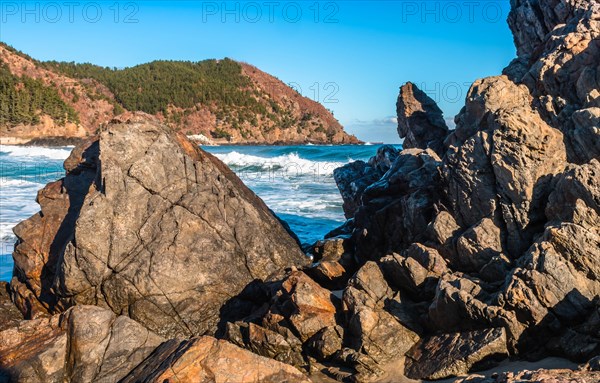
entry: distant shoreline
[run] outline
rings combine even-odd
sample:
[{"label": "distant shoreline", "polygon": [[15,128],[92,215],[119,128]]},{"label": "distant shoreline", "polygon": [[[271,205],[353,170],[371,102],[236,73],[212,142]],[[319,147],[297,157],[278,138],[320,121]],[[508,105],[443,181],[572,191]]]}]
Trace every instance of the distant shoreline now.
[{"label": "distant shoreline", "polygon": [[[4,137],[0,136],[0,145],[33,146],[53,147],[76,146],[91,137],[45,137],[33,138],[11,137]],[[224,142],[214,142],[210,144],[202,143],[192,139],[201,146],[362,146],[383,145],[383,142],[377,142],[341,143],[309,142],[287,141],[278,141],[273,143],[257,142],[232,143]]]}]

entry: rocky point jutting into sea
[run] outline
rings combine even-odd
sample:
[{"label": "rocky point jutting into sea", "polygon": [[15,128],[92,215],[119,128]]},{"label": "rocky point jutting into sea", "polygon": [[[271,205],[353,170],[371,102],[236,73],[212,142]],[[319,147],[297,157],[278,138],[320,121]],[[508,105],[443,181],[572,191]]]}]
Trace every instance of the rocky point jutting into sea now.
[{"label": "rocky point jutting into sea", "polygon": [[[553,382],[599,383],[600,377],[600,0],[512,0],[509,20],[519,55],[500,76],[475,81],[453,130],[449,130],[436,103],[411,83],[402,86],[397,103],[399,136],[406,139],[403,152],[384,145],[369,162],[354,162],[335,171],[348,222],[311,247],[312,263],[303,254],[295,235],[225,165],[149,115],[137,114],[126,120],[115,120],[86,143],[75,148],[65,163],[66,177],[48,185],[37,194],[41,212],[16,226],[15,266],[12,281],[0,290],[0,381],[33,382],[396,382],[453,378],[464,383]],[[477,371],[494,369],[502,359],[537,361],[550,355],[581,364],[579,369],[554,369],[477,376]]]}]

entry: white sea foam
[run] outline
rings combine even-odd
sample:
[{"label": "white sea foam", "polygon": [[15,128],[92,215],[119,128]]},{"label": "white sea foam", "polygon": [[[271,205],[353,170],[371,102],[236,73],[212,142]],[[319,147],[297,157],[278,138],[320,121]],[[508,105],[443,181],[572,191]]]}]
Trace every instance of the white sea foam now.
[{"label": "white sea foam", "polygon": [[313,161],[301,158],[297,153],[292,153],[285,155],[273,157],[262,157],[245,154],[234,151],[224,154],[215,154],[218,158],[230,167],[239,168],[245,168],[254,167],[263,170],[276,170],[283,169],[288,173],[297,173],[297,175],[331,175],[336,168],[345,165],[341,162]]},{"label": "white sea foam", "polygon": [[68,157],[73,147],[67,147],[53,148],[34,146],[22,146],[4,145],[0,145],[0,154],[4,154],[13,157],[20,157],[26,159],[34,159],[37,157],[41,157],[49,159],[64,160]]},{"label": "white sea foam", "polygon": [[5,242],[10,242],[15,240],[12,230],[17,223],[39,211],[39,206],[35,201],[38,190],[44,187],[44,184],[16,179],[0,179],[0,241]]}]

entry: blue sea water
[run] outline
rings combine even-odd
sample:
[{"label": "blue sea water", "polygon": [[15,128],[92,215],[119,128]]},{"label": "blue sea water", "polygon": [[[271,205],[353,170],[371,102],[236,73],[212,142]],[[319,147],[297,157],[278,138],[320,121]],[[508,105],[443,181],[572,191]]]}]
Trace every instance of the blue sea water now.
[{"label": "blue sea water", "polygon": [[[374,145],[356,146],[314,146],[219,146],[203,148],[223,161],[280,217],[287,222],[303,243],[311,243],[321,238],[328,232],[344,222],[341,198],[333,179],[333,169],[355,160],[365,160],[374,155],[378,147]],[[12,274],[12,252],[15,240],[12,228],[19,222],[36,213],[40,209],[35,200],[38,191],[47,183],[61,178],[64,173],[62,166],[72,147],[50,148],[14,146],[0,146],[0,280],[9,280]]]}]

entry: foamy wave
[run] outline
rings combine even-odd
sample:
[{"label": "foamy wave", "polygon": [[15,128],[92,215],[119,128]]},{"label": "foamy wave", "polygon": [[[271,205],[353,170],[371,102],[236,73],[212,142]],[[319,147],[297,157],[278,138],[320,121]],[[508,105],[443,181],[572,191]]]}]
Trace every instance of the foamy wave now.
[{"label": "foamy wave", "polygon": [[16,224],[39,211],[39,206],[35,201],[38,190],[44,187],[44,184],[18,179],[0,179],[0,242],[14,242],[15,237],[11,230]]},{"label": "foamy wave", "polygon": [[0,145],[0,154],[4,154],[13,157],[32,158],[41,157],[58,160],[65,160],[69,155],[73,147],[66,147],[54,148],[30,146],[22,146]]},{"label": "foamy wave", "polygon": [[215,154],[218,158],[230,167],[246,169],[250,168],[254,168],[267,171],[272,170],[278,170],[282,169],[289,173],[307,174],[314,175],[312,174],[328,175],[332,174],[335,169],[344,165],[344,163],[338,162],[312,161],[301,158],[297,153],[292,153],[285,155],[274,157],[262,157],[244,154],[234,151],[224,154]]}]

